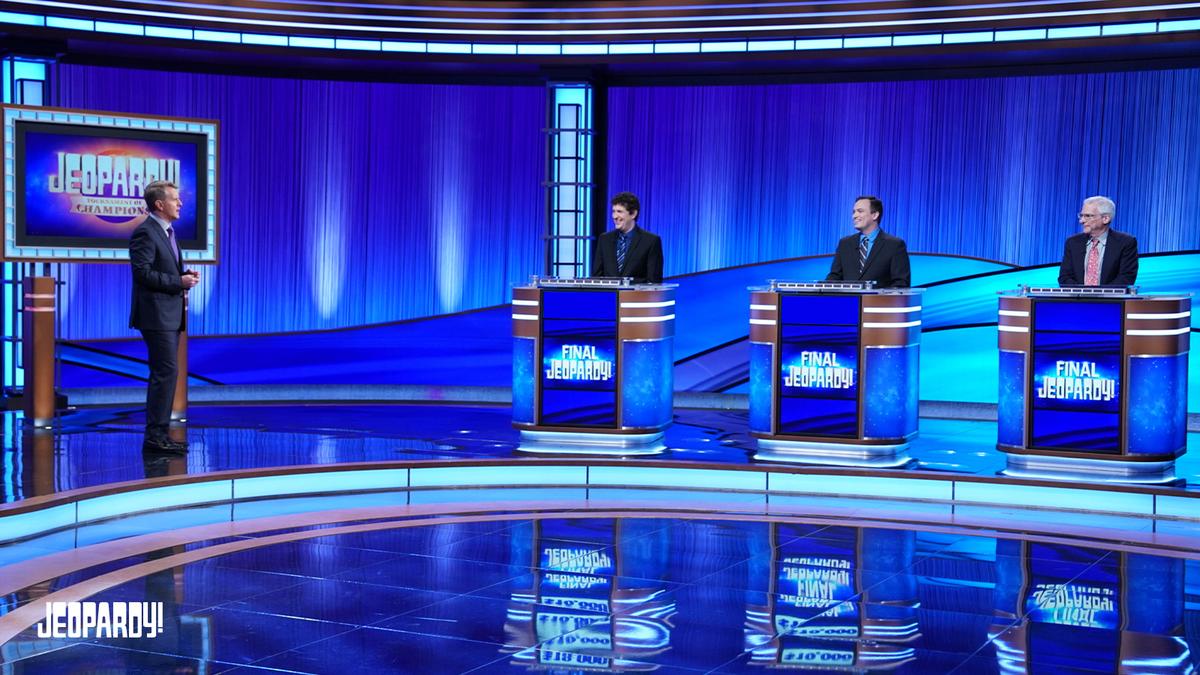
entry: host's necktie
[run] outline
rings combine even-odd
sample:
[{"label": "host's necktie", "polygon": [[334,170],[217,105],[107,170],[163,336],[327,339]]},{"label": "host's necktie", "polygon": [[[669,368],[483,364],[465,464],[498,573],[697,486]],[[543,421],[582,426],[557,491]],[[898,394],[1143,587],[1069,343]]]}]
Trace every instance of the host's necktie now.
[{"label": "host's necktie", "polygon": [[617,252],[618,274],[623,273],[629,245],[629,235],[623,233],[618,236]]},{"label": "host's necktie", "polygon": [[178,262],[180,258],[179,250],[174,234],[173,228],[169,224],[166,230],[168,235],[170,245],[175,256],[176,261]]},{"label": "host's necktie", "polygon": [[1090,247],[1087,258],[1084,284],[1087,286],[1098,286],[1100,282],[1099,257],[1099,238],[1092,238]]}]

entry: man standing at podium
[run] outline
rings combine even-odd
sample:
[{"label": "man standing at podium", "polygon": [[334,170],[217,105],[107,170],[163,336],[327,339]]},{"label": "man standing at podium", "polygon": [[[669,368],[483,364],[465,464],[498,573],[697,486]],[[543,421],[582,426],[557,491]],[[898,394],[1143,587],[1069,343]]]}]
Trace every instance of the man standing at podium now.
[{"label": "man standing at podium", "polygon": [[1110,229],[1115,213],[1115,203],[1105,196],[1093,196],[1085,200],[1078,216],[1078,221],[1083,231],[1067,239],[1058,279],[1060,286],[1129,286],[1136,282],[1138,270],[1138,255],[1136,237]]},{"label": "man standing at podium", "polygon": [[167,181],[154,181],[145,186],[144,196],[149,216],[132,232],[129,249],[133,280],[130,327],[139,329],[147,346],[149,371],[147,391],[146,422],[143,450],[147,452],[168,453],[186,453],[186,444],[168,440],[168,431],[177,380],[177,355],[181,332],[186,328],[184,293],[199,282],[199,273],[184,268],[172,223],[179,219],[182,203],[177,186]]},{"label": "man standing at podium", "polygon": [[873,196],[859,196],[854,203],[852,218],[857,233],[840,239],[826,281],[876,281],[876,288],[906,288],[910,286],[911,278],[909,258],[904,240],[886,233],[880,228],[883,212],[882,201]]},{"label": "man standing at podium", "polygon": [[662,283],[663,257],[661,238],[637,226],[637,219],[640,209],[640,204],[636,196],[629,192],[620,192],[611,199],[612,217],[615,229],[600,235],[593,256],[592,277],[632,277],[635,283]]}]

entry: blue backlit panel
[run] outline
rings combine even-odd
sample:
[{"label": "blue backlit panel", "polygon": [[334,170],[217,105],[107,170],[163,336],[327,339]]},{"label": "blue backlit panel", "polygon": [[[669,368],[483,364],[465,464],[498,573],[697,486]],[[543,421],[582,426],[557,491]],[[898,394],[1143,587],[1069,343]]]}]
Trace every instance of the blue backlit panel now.
[{"label": "blue backlit panel", "polygon": [[673,411],[673,383],[674,377],[673,338],[669,337],[661,340],[639,341],[627,341],[622,345],[623,381],[621,394],[622,404],[622,426],[637,428],[661,427],[671,422]]},{"label": "blue backlit panel", "polygon": [[1024,430],[1026,403],[1025,367],[1026,355],[1022,352],[1000,351],[999,356],[998,429],[998,443],[1021,448],[1025,443]]},{"label": "blue backlit panel", "polygon": [[751,432],[772,433],[771,412],[773,369],[772,363],[773,353],[773,346],[769,344],[751,343],[750,348],[749,366],[750,370],[749,383],[749,428]]},{"label": "blue backlit panel", "polygon": [[1122,306],[1120,302],[1042,301],[1033,304],[1033,344],[1031,390],[1031,446],[1044,449],[1058,449],[1114,454],[1120,452],[1121,355]]},{"label": "blue backlit panel", "polygon": [[616,291],[574,291],[544,290],[542,297],[542,331],[540,424],[544,425],[595,428],[614,428],[617,423],[617,307],[618,295]]},{"label": "blue backlit panel", "polygon": [[1169,454],[1183,450],[1186,446],[1188,367],[1188,353],[1168,356],[1137,356],[1129,359],[1127,424],[1128,428],[1128,454]]},{"label": "blue backlit panel", "polygon": [[859,314],[860,299],[857,295],[828,296],[797,294],[780,297],[779,329],[780,366],[777,385],[778,409],[777,434],[854,438],[858,436]]},{"label": "blue backlit panel", "polygon": [[531,424],[535,422],[535,387],[537,375],[536,370],[536,344],[533,339],[514,337],[512,348],[512,399],[513,421]]},{"label": "blue backlit panel", "polygon": [[919,346],[911,345],[906,347],[868,348],[864,350],[864,395],[863,416],[864,436],[872,439],[893,438],[904,438],[917,432],[918,425],[919,383]]}]

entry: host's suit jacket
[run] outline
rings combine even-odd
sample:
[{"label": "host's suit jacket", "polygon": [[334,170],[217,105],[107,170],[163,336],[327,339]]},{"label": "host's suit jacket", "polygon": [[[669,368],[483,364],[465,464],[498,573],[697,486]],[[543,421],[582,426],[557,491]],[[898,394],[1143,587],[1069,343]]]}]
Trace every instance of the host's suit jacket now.
[{"label": "host's suit jacket", "polygon": [[[1138,254],[1136,237],[1109,229],[1108,233],[1100,273],[1099,285],[1126,286],[1135,284],[1138,271]],[[1060,286],[1081,285],[1085,284],[1087,247],[1091,236],[1082,232],[1067,238],[1058,280]]]},{"label": "host's suit jacket", "polygon": [[880,231],[871,248],[863,272],[859,274],[859,255],[858,250],[861,234],[852,234],[839,240],[827,281],[876,281],[876,288],[906,288],[911,286],[911,276],[909,258],[904,240]]},{"label": "host's suit jacket", "polygon": [[662,283],[663,257],[661,238],[636,226],[632,232],[633,239],[630,243],[626,256],[624,268],[618,268],[616,249],[619,232],[615,229],[602,234],[598,239],[593,259],[592,276],[599,277],[632,277],[635,283]]},{"label": "host's suit jacket", "polygon": [[141,330],[181,330],[185,329],[184,292],[181,278],[183,271],[182,263],[172,250],[168,237],[160,224],[148,216],[132,233],[129,250],[133,279],[130,327]]}]

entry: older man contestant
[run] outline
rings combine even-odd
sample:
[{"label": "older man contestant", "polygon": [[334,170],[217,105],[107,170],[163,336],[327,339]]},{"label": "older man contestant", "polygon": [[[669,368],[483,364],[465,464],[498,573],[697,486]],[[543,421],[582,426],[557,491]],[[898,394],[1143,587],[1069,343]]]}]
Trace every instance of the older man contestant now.
[{"label": "older man contestant", "polygon": [[1136,237],[1110,229],[1115,215],[1115,203],[1105,196],[1093,196],[1085,200],[1078,216],[1078,221],[1083,231],[1070,237],[1066,241],[1058,279],[1060,286],[1127,286],[1135,283],[1138,271],[1138,253]]}]

